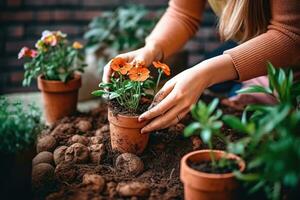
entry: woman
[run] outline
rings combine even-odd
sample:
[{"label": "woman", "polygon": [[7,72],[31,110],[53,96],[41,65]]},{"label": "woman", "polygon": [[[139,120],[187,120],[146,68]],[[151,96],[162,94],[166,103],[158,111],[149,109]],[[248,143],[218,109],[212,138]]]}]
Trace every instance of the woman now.
[{"label": "woman", "polygon": [[[182,72],[167,82],[155,97],[155,101],[159,103],[148,111],[144,113],[139,117],[139,121],[152,120],[142,129],[142,133],[147,133],[156,130],[166,128],[171,125],[176,123],[188,113],[192,104],[196,103],[204,89],[215,84],[229,80],[244,81],[267,74],[266,62],[270,61],[276,66],[286,67],[296,64],[300,59],[300,0],[209,0],[210,5],[219,17],[219,30],[221,39],[226,40],[233,39],[239,42],[238,46],[226,51],[221,55],[204,61]],[[119,55],[118,57],[123,57],[129,62],[136,62],[143,61],[148,65],[155,60],[161,60],[175,53],[195,34],[202,19],[202,15],[205,8],[206,0],[170,0],[168,9],[147,39],[144,47],[135,51]],[[104,69],[103,81],[108,83],[111,72],[108,65]]]}]

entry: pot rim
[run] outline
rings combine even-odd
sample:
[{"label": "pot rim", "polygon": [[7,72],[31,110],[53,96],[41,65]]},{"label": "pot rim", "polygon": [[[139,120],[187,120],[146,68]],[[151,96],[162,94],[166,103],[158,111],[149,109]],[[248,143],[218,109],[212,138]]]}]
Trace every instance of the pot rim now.
[{"label": "pot rim", "polygon": [[238,161],[239,169],[240,172],[244,171],[246,166],[245,161],[237,155],[220,150],[216,150],[204,149],[205,150],[200,150],[191,152],[187,154],[182,158],[181,163],[181,164],[186,166],[185,169],[186,172],[191,174],[194,176],[198,176],[205,177],[211,179],[225,179],[229,178],[234,177],[234,176],[233,172],[221,174],[207,173],[199,171],[196,170],[191,168],[187,163],[187,161],[190,157],[195,155],[198,154],[208,153],[211,151],[214,153],[228,154],[227,155],[228,158],[232,158]]},{"label": "pot rim", "polygon": [[75,72],[73,75],[74,77],[70,80],[64,83],[64,82],[57,80],[48,80],[44,79],[42,74],[38,76],[37,80],[38,84],[38,88],[42,91],[49,92],[55,92],[53,93],[60,92],[65,92],[72,91],[76,90],[81,87],[81,74]]}]

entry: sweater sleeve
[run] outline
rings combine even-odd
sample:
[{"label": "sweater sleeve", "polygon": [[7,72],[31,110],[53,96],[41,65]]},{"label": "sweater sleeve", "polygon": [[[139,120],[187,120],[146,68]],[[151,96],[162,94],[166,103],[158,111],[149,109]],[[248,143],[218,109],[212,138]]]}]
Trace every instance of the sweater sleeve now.
[{"label": "sweater sleeve", "polygon": [[146,43],[153,41],[155,42],[162,48],[164,57],[167,57],[182,48],[187,41],[189,39],[195,34],[198,29],[199,25],[201,21],[202,17],[201,17],[205,7],[205,0],[170,0],[169,5],[165,13],[160,20],[152,32],[146,40]]},{"label": "sweater sleeve", "polygon": [[230,55],[239,76],[239,80],[242,81],[264,75],[267,73],[267,69],[266,64],[268,60],[276,66],[281,67],[288,67],[297,63],[300,58],[300,4],[299,0],[270,0],[271,12],[271,18],[267,32],[256,37],[232,49],[223,52]]}]

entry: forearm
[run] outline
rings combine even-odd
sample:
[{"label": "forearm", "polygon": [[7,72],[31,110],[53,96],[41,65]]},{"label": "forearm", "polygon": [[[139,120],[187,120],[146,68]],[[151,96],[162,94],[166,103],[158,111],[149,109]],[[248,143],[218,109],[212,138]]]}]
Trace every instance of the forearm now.
[{"label": "forearm", "polygon": [[152,32],[146,40],[146,46],[154,43],[159,46],[165,58],[174,53],[184,46],[188,39],[192,37],[198,29],[201,19],[202,13],[204,9],[205,5],[205,0],[171,0],[168,8],[166,12],[160,20]]},{"label": "forearm", "polygon": [[191,69],[196,71],[194,72],[198,74],[199,74],[199,78],[205,79],[205,83],[206,87],[209,87],[215,84],[226,81],[231,80],[236,80],[238,77],[238,75],[231,58],[229,55],[224,54],[204,61],[198,64]]}]

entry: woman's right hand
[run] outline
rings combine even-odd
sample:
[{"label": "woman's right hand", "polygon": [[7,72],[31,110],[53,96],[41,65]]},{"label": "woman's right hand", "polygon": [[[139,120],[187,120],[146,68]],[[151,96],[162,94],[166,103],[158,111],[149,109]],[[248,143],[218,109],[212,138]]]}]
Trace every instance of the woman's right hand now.
[{"label": "woman's right hand", "polygon": [[[115,57],[120,57],[124,59],[128,62],[130,63],[137,62],[144,62],[146,66],[149,66],[153,61],[160,60],[163,58],[163,55],[161,47],[153,43],[148,43],[148,44],[141,48],[127,53],[121,54]],[[103,72],[102,82],[107,83],[110,81],[110,77],[112,73],[112,71],[110,67],[110,61],[104,68],[104,74]]]}]

